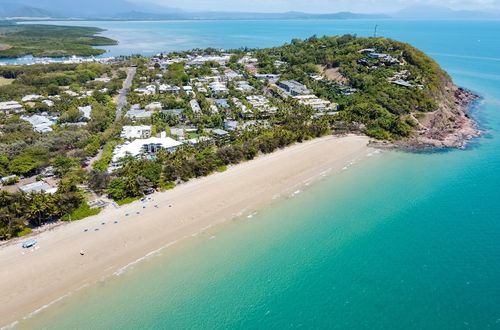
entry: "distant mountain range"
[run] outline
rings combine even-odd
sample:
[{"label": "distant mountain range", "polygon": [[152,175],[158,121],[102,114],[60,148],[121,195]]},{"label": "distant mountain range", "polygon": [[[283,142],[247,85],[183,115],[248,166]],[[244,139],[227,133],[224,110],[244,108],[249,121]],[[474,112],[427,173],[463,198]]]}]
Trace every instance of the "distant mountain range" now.
[{"label": "distant mountain range", "polygon": [[112,19],[123,13],[132,12],[147,12],[159,14],[171,14],[183,12],[179,9],[166,7],[147,3],[136,4],[125,0],[84,0],[80,1],[72,0],[0,0],[0,16],[5,17],[41,17],[37,15],[40,14],[44,17],[49,16],[53,18],[103,19]]},{"label": "distant mountain range", "polygon": [[347,12],[343,12],[327,14],[312,14],[300,12],[270,13],[244,12],[185,12],[163,13],[157,13],[153,14],[146,12],[131,11],[114,15],[114,19],[121,19],[130,20],[134,19],[147,20],[177,19],[184,20],[193,20],[210,19],[214,20],[221,19],[229,20],[262,19],[267,20],[286,19],[385,19],[390,17],[382,14],[358,14]]},{"label": "distant mountain range", "polygon": [[500,12],[456,11],[444,7],[434,6],[412,6],[390,15],[382,14],[359,14],[348,12],[344,12],[324,14],[313,14],[301,12],[268,13],[250,12],[229,12],[209,11],[191,12],[176,8],[162,6],[150,3],[135,3],[124,0],[86,0],[82,1],[68,0],[0,0],[0,18],[27,18],[81,19],[116,20],[184,20],[209,19],[333,19],[387,19],[391,18],[408,19],[500,19]]},{"label": "distant mountain range", "polygon": [[38,8],[25,5],[16,4],[10,3],[0,3],[0,17],[53,17],[54,13],[50,11]]},{"label": "distant mountain range", "polygon": [[346,12],[327,14],[311,14],[300,12],[272,13],[244,12],[215,12],[210,11],[198,12],[190,12],[175,8],[146,3],[139,4],[123,0],[86,0],[82,1],[68,0],[0,0],[0,17],[6,18],[19,17],[28,18],[49,17],[57,19],[66,19],[70,18],[79,19],[147,20],[196,19],[318,19],[366,19],[389,18],[389,16],[380,14],[358,14]]}]

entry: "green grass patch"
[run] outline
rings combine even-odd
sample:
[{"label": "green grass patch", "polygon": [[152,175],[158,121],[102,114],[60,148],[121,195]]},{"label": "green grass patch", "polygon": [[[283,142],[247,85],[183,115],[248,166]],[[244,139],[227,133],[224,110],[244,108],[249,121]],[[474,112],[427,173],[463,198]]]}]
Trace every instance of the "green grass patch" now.
[{"label": "green grass patch", "polygon": [[17,233],[17,237],[20,237],[25,236],[32,233],[32,232],[31,228],[25,227],[27,228],[25,228],[21,231]]},{"label": "green grass patch", "polygon": [[114,201],[120,206],[131,203],[142,198],[142,196],[137,196],[139,197],[129,197],[119,200]]},{"label": "green grass patch", "polygon": [[222,165],[218,167],[217,166],[217,171],[219,172],[223,172],[227,170],[227,166],[226,165]]},{"label": "green grass patch", "polygon": [[91,209],[86,202],[84,202],[75,210],[72,213],[64,215],[61,219],[63,221],[71,221],[78,220],[91,216],[99,214],[101,212],[102,208],[97,208]]},{"label": "green grass patch", "polygon": [[161,191],[170,190],[168,189],[173,189],[175,187],[175,183],[171,181],[167,181],[167,182],[160,184],[159,188]]}]

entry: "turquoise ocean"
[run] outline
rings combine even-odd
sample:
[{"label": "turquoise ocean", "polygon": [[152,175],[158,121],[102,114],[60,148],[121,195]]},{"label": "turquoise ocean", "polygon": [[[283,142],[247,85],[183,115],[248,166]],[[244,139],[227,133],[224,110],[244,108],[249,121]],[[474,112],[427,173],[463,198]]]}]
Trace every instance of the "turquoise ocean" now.
[{"label": "turquoise ocean", "polygon": [[158,52],[208,46],[228,48],[275,46],[296,37],[344,34],[372,35],[376,23],[380,35],[411,43],[434,58],[450,73],[457,84],[478,93],[482,97],[470,110],[485,134],[471,143],[467,149],[416,153],[386,151],[360,161],[341,173],[324,179],[292,197],[280,201],[249,218],[239,219],[213,232],[208,232],[176,245],[112,278],[73,294],[18,324],[21,329],[268,329],[294,328],[315,329],[500,329],[500,21],[198,21],[194,22],[79,22],[80,25],[98,26],[108,29],[104,34],[121,41],[119,46],[109,48],[109,55],[140,53],[150,55]]}]

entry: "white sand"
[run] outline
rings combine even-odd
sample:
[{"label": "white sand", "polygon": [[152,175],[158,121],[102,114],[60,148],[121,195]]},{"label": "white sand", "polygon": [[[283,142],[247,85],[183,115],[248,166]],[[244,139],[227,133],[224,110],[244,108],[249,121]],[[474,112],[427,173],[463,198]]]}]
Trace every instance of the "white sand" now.
[{"label": "white sand", "polygon": [[[319,177],[326,171],[336,173],[353,161],[367,155],[372,150],[367,147],[368,138],[359,136],[334,137],[330,136],[299,144],[230,168],[226,171],[192,181],[167,192],[150,195],[155,201],[146,203],[136,202],[117,209],[111,206],[97,216],[59,226],[39,234],[35,237],[38,241],[37,248],[28,250],[21,248],[21,242],[0,246],[0,326],[8,324],[74,290],[120,271],[123,267],[157,249],[198,232],[210,226],[241,216],[246,216],[271,203],[277,194],[285,196],[297,190],[308,181]],[[83,248],[85,256],[79,255]]]}]

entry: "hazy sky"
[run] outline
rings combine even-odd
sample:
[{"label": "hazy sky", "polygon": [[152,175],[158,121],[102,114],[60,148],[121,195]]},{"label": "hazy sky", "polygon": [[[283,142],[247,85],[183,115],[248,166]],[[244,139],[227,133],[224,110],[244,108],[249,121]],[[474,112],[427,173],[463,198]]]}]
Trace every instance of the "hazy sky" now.
[{"label": "hazy sky", "polygon": [[484,10],[491,9],[500,10],[500,0],[186,0],[182,1],[174,0],[132,0],[135,2],[146,1],[189,10],[244,11],[267,12],[301,11],[313,13],[319,13],[345,11],[362,12],[386,12],[395,11],[411,5],[428,4],[444,6],[456,9],[465,9]]}]

